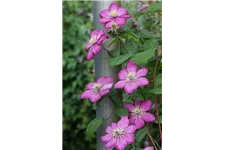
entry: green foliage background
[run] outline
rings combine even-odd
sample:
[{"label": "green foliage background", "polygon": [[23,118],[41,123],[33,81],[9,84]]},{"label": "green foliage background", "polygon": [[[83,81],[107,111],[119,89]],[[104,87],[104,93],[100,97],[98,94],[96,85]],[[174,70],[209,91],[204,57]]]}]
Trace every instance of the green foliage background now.
[{"label": "green foliage background", "polygon": [[[86,84],[93,80],[93,62],[86,62],[86,53],[84,49],[85,45],[89,38],[89,34],[93,29],[92,4],[92,2],[82,1],[63,1],[63,150],[73,150],[96,149],[96,142],[92,142],[88,141],[85,135],[85,131],[88,124],[95,116],[95,112],[94,105],[87,100],[81,100],[80,97],[81,94],[84,90]],[[95,139],[92,140],[95,141]]]}]

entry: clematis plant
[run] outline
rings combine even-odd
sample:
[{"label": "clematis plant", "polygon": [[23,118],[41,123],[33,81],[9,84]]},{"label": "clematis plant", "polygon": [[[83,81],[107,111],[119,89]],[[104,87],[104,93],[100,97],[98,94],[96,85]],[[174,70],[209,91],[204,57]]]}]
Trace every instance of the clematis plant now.
[{"label": "clematis plant", "polygon": [[101,19],[99,19],[98,23],[104,24],[106,25],[106,29],[109,30],[112,25],[118,27],[116,28],[121,27],[125,25],[127,19],[131,17],[126,9],[118,6],[116,3],[111,3],[111,6],[110,4],[109,9],[102,10],[99,15],[100,15]]},{"label": "clematis plant", "polygon": [[100,78],[96,81],[98,82],[93,82],[89,83],[86,87],[86,91],[82,93],[81,97],[82,99],[87,98],[92,102],[93,102],[93,103],[97,101],[103,96],[109,93],[111,88],[113,84],[113,79],[114,81],[113,77],[110,77],[104,76]]},{"label": "clematis plant", "polygon": [[134,100],[134,105],[128,104],[124,104],[124,107],[128,109],[129,111],[129,116],[130,124],[134,124],[138,130],[139,129],[142,128],[145,124],[145,122],[153,122],[155,120],[155,116],[152,114],[146,111],[149,111],[151,109],[152,105],[152,101],[150,100],[141,101],[137,100]]},{"label": "clematis plant", "polygon": [[145,68],[138,70],[136,63],[131,60],[129,60],[125,69],[123,69],[119,72],[118,77],[120,81],[117,82],[113,87],[117,89],[124,88],[125,92],[129,93],[127,94],[132,94],[139,86],[143,86],[148,85],[149,82],[148,79],[143,77],[144,76],[146,76],[148,72],[148,69]]},{"label": "clematis plant", "polygon": [[118,150],[122,150],[129,144],[133,143],[135,139],[134,134],[134,133],[136,129],[134,125],[129,125],[129,121],[127,116],[123,116],[125,117],[121,117],[120,121],[117,123],[112,123],[110,127],[109,125],[106,129],[106,135],[101,137],[101,140],[106,144],[105,148],[108,149],[115,147]]},{"label": "clematis plant", "polygon": [[[100,102],[100,100],[104,95],[109,94],[109,100],[114,104],[115,109],[109,117],[112,115],[116,115],[121,118],[117,123],[113,123],[106,128],[106,134],[101,137],[101,141],[105,143],[105,150],[109,149],[126,150],[140,149],[140,140],[149,135],[152,145],[149,146],[143,149],[148,150],[158,149],[154,146],[156,145],[160,147],[162,135],[160,115],[161,117],[161,110],[159,102],[161,102],[162,86],[162,63],[161,59],[162,57],[160,19],[156,13],[161,12],[161,2],[151,3],[151,8],[148,3],[141,2],[143,5],[140,10],[136,10],[136,14],[132,14],[133,18],[128,21],[126,20],[131,17],[127,9],[120,7],[115,3],[111,3],[108,9],[102,10],[99,15],[100,15],[99,23],[104,24],[107,31],[107,33],[113,33],[112,38],[109,45],[103,48],[110,54],[108,58],[100,58],[107,60],[111,67],[117,66],[118,68],[122,68],[118,74],[118,81],[113,85],[114,80],[113,77],[108,77],[104,76],[100,78],[95,82],[89,83],[86,87],[86,91],[82,93],[81,97],[82,99],[86,98],[93,102]],[[95,30],[90,34],[90,39],[85,48],[88,52],[87,61],[91,60],[101,49],[101,45],[108,37],[103,30]],[[87,128],[87,135],[92,135],[103,122],[108,119],[108,115],[106,118],[100,117],[93,119]],[[150,135],[152,132],[148,133],[149,129],[153,129],[157,135]],[[116,43],[114,49],[107,49],[114,43]],[[153,114],[148,111],[153,108]],[[154,106],[150,99],[154,99]],[[125,89],[123,90],[115,90],[116,89]],[[113,86],[114,90],[110,90]],[[158,128],[157,126],[152,124],[158,124]]]},{"label": "clematis plant", "polygon": [[103,30],[93,30],[95,31],[91,32],[90,36],[90,40],[88,42],[85,47],[85,50],[88,51],[87,58],[88,62],[89,61],[101,50],[101,45],[105,39],[106,40],[108,38],[109,38],[104,32]]}]

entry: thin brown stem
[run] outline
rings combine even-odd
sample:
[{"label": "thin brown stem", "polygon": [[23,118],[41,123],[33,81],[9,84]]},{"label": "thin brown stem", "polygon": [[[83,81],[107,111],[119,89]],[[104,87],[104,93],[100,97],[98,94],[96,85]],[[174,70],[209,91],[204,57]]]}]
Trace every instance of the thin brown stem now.
[{"label": "thin brown stem", "polygon": [[[162,132],[160,120],[159,115],[158,107],[157,98],[156,94],[154,94],[154,98],[156,109],[156,114],[158,122],[159,129],[160,133],[160,137],[162,137]],[[153,78],[152,85],[154,89],[154,83],[156,75],[157,66],[162,55],[162,51],[159,55],[159,57],[156,63],[153,74]]]},{"label": "thin brown stem", "polygon": [[156,150],[158,150],[153,140],[153,139],[149,133],[147,129],[147,132],[148,136],[152,143],[155,149]]}]

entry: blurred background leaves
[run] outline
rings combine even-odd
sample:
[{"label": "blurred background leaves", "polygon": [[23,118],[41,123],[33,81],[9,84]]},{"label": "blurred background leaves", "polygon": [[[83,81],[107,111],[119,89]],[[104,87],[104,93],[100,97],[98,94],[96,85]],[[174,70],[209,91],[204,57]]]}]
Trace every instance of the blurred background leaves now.
[{"label": "blurred background leaves", "polygon": [[86,43],[89,39],[89,34],[93,29],[92,2],[82,1],[63,1],[63,150],[73,150],[96,149],[96,142],[91,142],[86,138],[85,133],[86,128],[88,124],[95,116],[95,106],[87,100],[81,100],[80,97],[81,94],[84,90],[86,84],[94,80],[93,71],[93,62],[86,62],[86,53],[84,49]]}]

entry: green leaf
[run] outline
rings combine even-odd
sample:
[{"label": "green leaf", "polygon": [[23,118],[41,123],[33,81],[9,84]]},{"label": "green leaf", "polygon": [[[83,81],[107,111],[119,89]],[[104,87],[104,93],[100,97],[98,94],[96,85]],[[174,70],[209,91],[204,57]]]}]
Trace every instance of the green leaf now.
[{"label": "green leaf", "polygon": [[124,93],[123,96],[123,103],[125,104],[126,103],[133,104],[133,101],[131,95],[130,95],[126,93]]},{"label": "green leaf", "polygon": [[127,39],[125,44],[124,45],[129,52],[134,53],[137,51],[137,44],[135,42],[134,43],[132,39]]},{"label": "green leaf", "polygon": [[109,47],[114,43],[120,40],[118,39],[120,38],[116,37],[112,39],[108,46]]},{"label": "green leaf", "polygon": [[112,96],[110,96],[110,97],[112,101],[116,107],[122,107],[123,105],[123,104],[122,100]]},{"label": "green leaf", "polygon": [[159,87],[162,83],[162,73],[159,73],[156,77],[154,82],[154,86],[155,88]]},{"label": "green leaf", "polygon": [[142,141],[146,135],[146,128],[141,128],[143,129],[139,129],[139,130],[135,132],[135,143],[138,143]]},{"label": "green leaf", "polygon": [[[157,124],[158,124],[158,120],[157,119],[153,122]],[[162,117],[160,117],[160,124],[162,124]]]},{"label": "green leaf", "polygon": [[123,150],[131,150],[132,149],[131,145],[127,145],[125,149]]},{"label": "green leaf", "polygon": [[91,140],[94,136],[94,134],[97,129],[102,123],[104,120],[103,118],[98,117],[94,119],[88,124],[88,125],[86,129],[86,135],[89,140]]},{"label": "green leaf", "polygon": [[140,148],[137,147],[133,150],[142,150],[144,149]]},{"label": "green leaf", "polygon": [[140,36],[132,32],[129,32],[127,36],[129,38],[127,39],[132,39],[136,42],[138,43],[140,38]]},{"label": "green leaf", "polygon": [[144,100],[144,98],[142,94],[138,92],[136,92],[132,94],[132,97],[137,100]]},{"label": "green leaf", "polygon": [[123,116],[127,116],[128,115],[128,111],[127,108],[116,108],[115,111],[117,115],[118,116],[122,117]]},{"label": "green leaf", "polygon": [[150,5],[149,8],[148,8],[145,10],[138,14],[138,16],[144,15],[148,13],[162,12],[162,2],[157,2],[157,3]]},{"label": "green leaf", "polygon": [[153,57],[155,53],[154,50],[145,50],[147,51],[137,53],[132,56],[134,57],[130,58],[138,64],[148,63],[146,62]]},{"label": "green leaf", "polygon": [[148,39],[158,39],[162,37],[160,35],[156,35],[152,33],[145,30],[144,30],[140,32],[140,36],[145,38]]},{"label": "green leaf", "polygon": [[122,29],[124,31],[125,31],[129,30],[132,26],[132,19],[128,19],[125,25]]},{"label": "green leaf", "polygon": [[119,57],[109,58],[109,62],[110,66],[111,67],[122,64],[124,62],[130,58],[133,54],[134,53],[127,53],[129,54],[118,56]]},{"label": "green leaf", "polygon": [[155,94],[162,94],[162,87],[158,87],[160,88],[155,88],[149,91],[152,93]]},{"label": "green leaf", "polygon": [[158,2],[152,5],[147,9],[145,11],[149,13],[158,12],[162,12],[162,2]]},{"label": "green leaf", "polygon": [[149,49],[156,50],[157,49],[159,45],[157,40],[155,39],[149,39],[151,40],[146,40],[144,44],[145,45],[143,45],[145,50],[151,50]]}]

